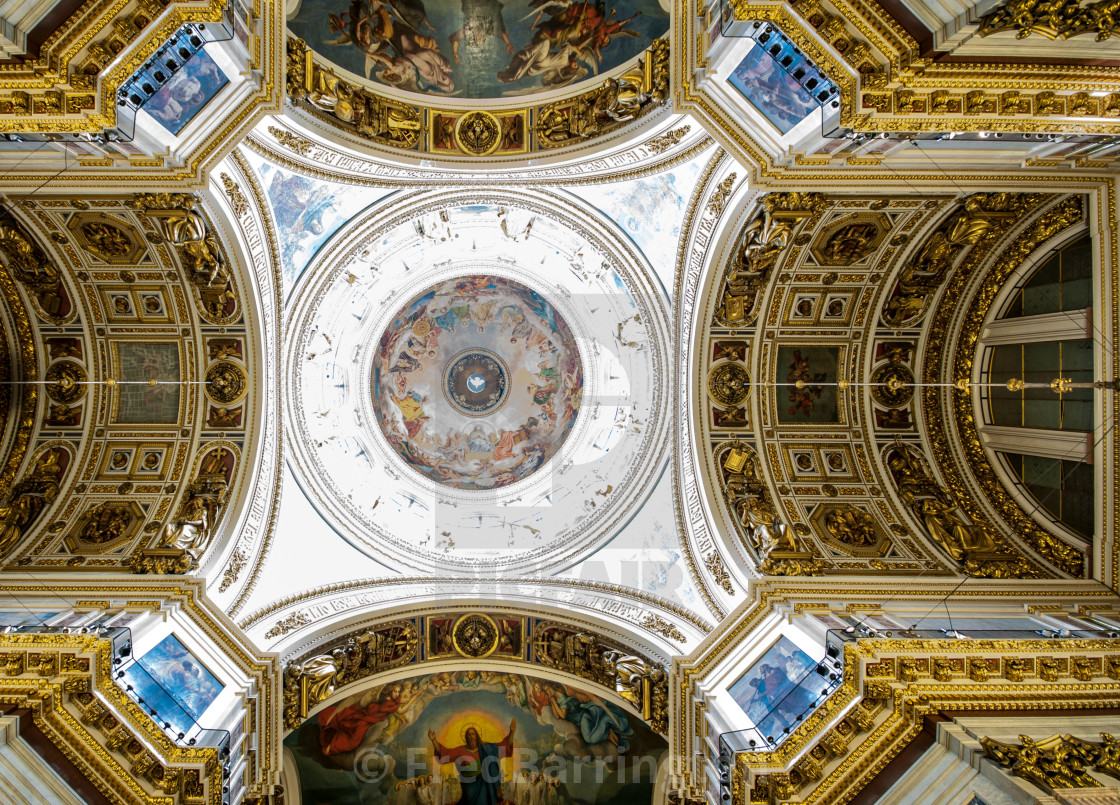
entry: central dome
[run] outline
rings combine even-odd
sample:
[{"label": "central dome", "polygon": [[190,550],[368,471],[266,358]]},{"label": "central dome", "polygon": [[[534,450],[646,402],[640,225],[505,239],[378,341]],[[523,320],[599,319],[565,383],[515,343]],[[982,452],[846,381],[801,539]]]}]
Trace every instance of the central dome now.
[{"label": "central dome", "polygon": [[557,453],[574,424],[582,396],[583,372],[579,352],[570,329],[551,303],[536,291],[511,279],[473,274],[445,280],[418,295],[398,311],[381,336],[372,369],[372,396],[379,427],[395,453],[409,466],[436,483],[459,489],[495,489],[520,481],[541,467]]}]

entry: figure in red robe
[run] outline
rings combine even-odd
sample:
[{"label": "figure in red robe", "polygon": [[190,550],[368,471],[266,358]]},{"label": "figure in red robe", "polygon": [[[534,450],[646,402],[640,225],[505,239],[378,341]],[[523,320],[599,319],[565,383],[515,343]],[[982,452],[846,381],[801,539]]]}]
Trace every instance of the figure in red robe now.
[{"label": "figure in red robe", "polygon": [[396,714],[400,707],[403,689],[400,684],[386,685],[377,700],[366,705],[355,704],[344,707],[333,706],[325,708],[319,715],[320,732],[319,737],[320,745],[324,755],[332,755],[353,751],[359,746],[370,728]]}]

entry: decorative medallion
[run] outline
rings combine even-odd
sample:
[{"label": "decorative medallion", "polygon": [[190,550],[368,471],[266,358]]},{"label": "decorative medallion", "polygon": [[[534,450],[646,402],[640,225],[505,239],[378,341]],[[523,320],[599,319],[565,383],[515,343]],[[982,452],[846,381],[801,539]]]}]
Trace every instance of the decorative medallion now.
[{"label": "decorative medallion", "polygon": [[741,405],[748,397],[750,393],[750,376],[746,369],[741,364],[729,361],[719,364],[710,370],[708,381],[708,392],[717,403],[726,407],[735,407]]},{"label": "decorative medallion", "polygon": [[478,349],[464,351],[452,359],[446,372],[444,391],[451,405],[468,416],[481,416],[492,412],[503,404],[509,392],[508,370],[500,358],[489,351]]},{"label": "decorative medallion", "polygon": [[57,403],[69,404],[75,402],[84,395],[86,390],[84,384],[87,379],[86,373],[80,364],[69,360],[60,360],[49,366],[45,374],[46,386],[46,392],[50,399]]},{"label": "decorative medallion", "polygon": [[464,616],[457,621],[452,630],[453,643],[457,651],[465,657],[474,658],[480,658],[488,656],[498,648],[499,631],[495,621],[488,616],[480,613],[475,613]]},{"label": "decorative medallion", "polygon": [[872,372],[870,392],[874,401],[887,408],[897,408],[906,404],[912,399],[914,391],[913,383],[914,379],[913,373],[908,367],[900,363],[892,362],[880,366]]},{"label": "decorative medallion", "polygon": [[499,120],[493,114],[483,111],[472,111],[462,116],[456,123],[454,133],[456,143],[466,153],[478,156],[488,155],[497,150],[501,141],[501,126]]},{"label": "decorative medallion", "polygon": [[446,280],[417,297],[398,312],[381,338],[373,369],[373,396],[381,432],[404,462],[437,483],[459,489],[487,489],[503,487],[527,477],[556,454],[575,421],[582,395],[583,377],[578,347],[565,321],[542,295],[513,280],[484,276],[468,276]]},{"label": "decorative medallion", "polygon": [[128,501],[108,501],[93,506],[81,515],[75,528],[65,539],[66,547],[73,552],[100,553],[115,548],[134,535],[143,519],[142,514],[134,502]]},{"label": "decorative medallion", "polygon": [[[139,263],[147,248],[139,234],[127,223],[101,213],[89,212],[74,215],[67,224],[68,229],[74,244],[100,262],[121,265]],[[130,282],[136,279],[126,280],[122,277],[122,281]],[[63,242],[67,239],[63,234]]]},{"label": "decorative medallion", "polygon": [[133,245],[131,239],[119,228],[103,221],[90,221],[80,225],[80,230],[90,250],[97,256],[108,261],[126,256],[131,250]]},{"label": "decorative medallion", "polygon": [[207,396],[215,402],[221,405],[228,405],[239,401],[244,397],[248,389],[248,381],[244,370],[238,365],[228,361],[220,361],[211,365],[205,375]]},{"label": "decorative medallion", "polygon": [[854,216],[847,216],[824,226],[811,249],[814,258],[821,266],[848,266],[865,260],[881,245],[891,228],[891,221],[883,213],[861,213]]},{"label": "decorative medallion", "polygon": [[839,542],[852,547],[868,547],[874,545],[878,540],[873,518],[863,510],[850,505],[831,510],[824,518],[824,523],[830,535]]}]

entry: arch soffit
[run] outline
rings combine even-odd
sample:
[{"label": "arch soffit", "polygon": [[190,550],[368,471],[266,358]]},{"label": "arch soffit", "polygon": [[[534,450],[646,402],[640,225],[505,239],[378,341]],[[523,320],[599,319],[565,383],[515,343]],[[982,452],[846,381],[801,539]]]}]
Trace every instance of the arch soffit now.
[{"label": "arch soffit", "polygon": [[[209,212],[193,197],[180,194],[132,194],[84,199],[49,197],[25,200],[15,211],[16,226],[33,245],[41,276],[31,283],[35,326],[40,329],[42,371],[73,386],[49,386],[33,421],[36,432],[51,432],[51,446],[37,436],[36,455],[61,448],[70,456],[59,477],[63,494],[50,498],[45,511],[24,533],[20,547],[7,558],[23,567],[90,566],[159,573],[188,571],[210,547],[213,521],[226,517],[246,464],[240,459],[253,435],[251,403],[245,402],[254,347],[245,328],[247,312],[239,276],[220,253]],[[182,547],[170,547],[155,560],[147,554],[169,539],[164,526],[182,522],[190,500],[206,511],[211,527]],[[108,380],[187,380],[191,386],[158,386],[152,391],[110,384]],[[230,384],[223,393],[199,383],[217,372]],[[216,411],[226,405],[217,399],[227,399],[234,418],[218,423]],[[200,277],[216,265],[221,267],[212,278]],[[169,234],[178,225],[182,239]]]},{"label": "arch soffit", "polygon": [[[759,307],[767,312],[764,326],[772,331],[765,334],[767,341],[779,330],[799,323],[788,319],[794,295],[800,291],[815,299],[814,304],[822,305],[824,293],[843,292],[856,276],[845,277],[842,264],[832,271],[828,265],[822,265],[819,251],[822,239],[831,237],[849,224],[857,225],[866,217],[874,226],[892,228],[907,234],[877,238],[869,253],[853,261],[856,269],[865,264],[887,272],[875,276],[870,288],[856,289],[862,296],[859,328],[852,331],[852,338],[863,338],[861,331],[869,314],[877,316],[880,307],[888,301],[902,268],[919,254],[929,238],[961,209],[960,200],[946,194],[944,199],[916,200],[912,197],[868,198],[862,206],[856,198],[848,196],[829,196],[829,206],[836,208],[823,217],[819,227],[816,220],[794,237],[792,248],[785,250],[767,280],[767,285],[761,292]],[[703,433],[714,433],[704,407],[711,407],[705,382],[707,375],[706,366],[711,363],[707,341],[714,337],[709,334],[716,323],[711,320],[712,310],[718,305],[723,281],[722,267],[733,257],[733,240],[754,214],[756,197],[737,195],[736,212],[712,227],[714,234],[707,238],[706,249],[700,249],[696,224],[688,228],[681,249],[677,298],[679,311],[677,332],[680,344],[695,343],[687,362],[688,371],[683,402],[690,414],[678,429],[678,437],[692,427]],[[929,537],[913,531],[904,507],[896,499],[891,505],[899,510],[897,515],[888,514],[890,532],[880,523],[879,545],[891,540],[906,544],[916,557],[915,570],[927,565],[948,567],[939,552],[923,545]],[[771,488],[787,496],[797,479],[792,477],[790,456],[782,456],[771,442],[771,434],[779,430],[770,411],[761,427],[753,428],[753,437],[762,436],[759,457]],[[774,370],[774,359],[767,352],[772,345],[763,345],[763,350],[747,348],[748,375],[759,380],[767,380]],[[903,328],[902,334],[910,337],[916,350],[909,355],[912,363],[930,340],[932,314],[928,312],[938,304],[928,300],[917,332]],[[731,564],[748,576],[753,575],[760,561],[743,548],[741,540],[729,540],[722,548],[736,561]],[[720,496],[707,448],[696,454],[696,466],[709,475],[702,487],[710,500]],[[874,471],[867,465],[863,474],[871,480],[882,478],[875,486],[880,493],[885,489],[893,500],[896,493],[890,475],[882,467]],[[873,349],[867,349],[864,354],[852,357],[859,372],[869,372],[885,359]],[[990,265],[1000,258],[1016,235],[1012,232],[990,247],[985,262]],[[762,413],[756,394],[745,402],[751,413],[746,422],[745,436],[752,436],[749,422],[757,422]],[[875,412],[884,410],[868,402],[862,411],[853,406],[850,416],[875,419]],[[835,572],[846,567],[855,570],[857,557],[837,556],[833,550]],[[851,458],[863,464],[874,460],[875,449],[860,448]],[[807,516],[809,522],[797,529],[800,536],[809,536],[810,527],[819,535],[822,524]],[[685,477],[682,494],[689,505],[695,507],[696,487],[690,487]],[[862,562],[871,571],[885,562],[873,554],[862,557]],[[907,206],[915,208],[916,220],[899,222],[895,220]],[[748,341],[756,340],[765,333],[727,330],[726,336],[749,335]],[[813,346],[812,342],[819,339],[802,337],[788,340],[795,346]],[[715,508],[720,514],[715,521],[729,522],[720,502]],[[1113,249],[1110,238],[1103,246],[1107,265],[1107,254]],[[969,270],[970,277],[986,271],[987,266]],[[884,209],[891,218],[871,220]],[[850,342],[846,335],[836,343],[839,348]],[[690,521],[690,535],[696,539],[696,524]],[[874,518],[880,515],[876,508],[865,508]],[[896,335],[885,331],[881,337],[889,341]],[[835,546],[837,541],[824,534],[829,546]],[[700,446],[702,439],[691,438],[689,444]],[[821,504],[830,504],[823,490]],[[910,371],[916,375],[920,368],[916,363]],[[689,313],[694,310],[696,318],[689,322]],[[810,321],[806,324],[819,326],[823,323]],[[733,427],[726,435],[735,438]],[[702,266],[701,270],[694,269],[693,262]],[[689,296],[689,279],[694,290]],[[809,490],[798,488],[799,495]],[[825,476],[814,480],[829,481]],[[815,270],[815,276],[807,272]]]}]

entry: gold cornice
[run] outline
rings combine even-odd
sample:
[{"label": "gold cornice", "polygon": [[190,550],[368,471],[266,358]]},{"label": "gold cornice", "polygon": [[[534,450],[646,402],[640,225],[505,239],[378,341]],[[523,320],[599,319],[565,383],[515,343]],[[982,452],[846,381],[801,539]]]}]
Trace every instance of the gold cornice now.
[{"label": "gold cornice", "polygon": [[395,617],[321,640],[284,666],[284,729],[294,729],[324,702],[353,693],[357,686],[371,684],[371,680],[436,663],[444,664],[450,659],[496,663],[520,674],[536,669],[563,674],[606,689],[638,709],[638,715],[662,736],[668,733],[668,677],[664,668],[633,642],[600,634],[587,624],[560,616],[543,616],[514,609],[501,612],[461,606],[441,613],[455,618],[456,624],[467,618],[478,617],[488,620],[495,629],[492,640],[497,647],[497,619],[517,621],[516,652],[512,655],[470,653],[455,643],[455,651],[432,654],[428,642],[431,615]]},{"label": "gold cornice", "polygon": [[[257,749],[249,759],[249,776],[246,783],[250,795],[267,793],[279,779],[279,766],[273,764],[273,756],[279,757],[280,671],[277,655],[259,652],[238,630],[225,613],[214,609],[205,596],[205,580],[195,577],[151,577],[128,575],[105,576],[98,578],[73,575],[54,575],[49,585],[36,578],[17,573],[0,574],[0,593],[21,601],[30,609],[41,599],[52,600],[61,597],[80,602],[81,606],[116,611],[123,600],[127,609],[157,611],[163,608],[176,607],[218,645],[229,659],[255,682],[258,699],[251,711],[254,720],[247,724],[247,732],[255,732]],[[126,695],[116,688],[120,696]]]},{"label": "gold cornice", "polygon": [[[662,107],[669,96],[669,51],[667,38],[657,38],[630,69],[618,69],[599,77],[599,86],[560,98],[551,92],[546,102],[520,107],[465,107],[449,104],[431,105],[418,102],[413,94],[399,96],[377,91],[376,85],[369,81],[355,83],[336,75],[327,62],[296,37],[287,39],[287,92],[290,102],[313,119],[391,152],[436,156],[452,163],[468,160],[473,164],[529,153],[552,153],[566,148],[581,147],[601,138],[612,138]],[[468,115],[480,116],[494,125],[493,142],[485,149],[470,148],[449,128]],[[519,130],[520,143],[503,151],[502,142]],[[624,93],[634,94],[635,102],[620,100],[620,86]],[[435,132],[443,120],[446,131]]]},{"label": "gold cornice", "polygon": [[[670,707],[674,726],[671,737],[673,753],[680,761],[679,774],[686,785],[701,785],[704,778],[695,781],[693,771],[693,745],[702,726],[692,721],[693,691],[736,645],[781,607],[830,608],[830,604],[822,599],[819,580],[808,579],[793,584],[787,579],[762,579],[752,585],[753,597],[739,606],[717,631],[710,634],[688,657],[674,659],[670,687]],[[1116,601],[1116,594],[1106,586],[1083,582],[1035,580],[1025,582],[971,580],[968,587],[962,587],[955,579],[933,580],[920,584],[911,580],[904,586],[884,580],[881,584],[867,586],[865,580],[847,580],[833,576],[829,581],[832,599],[863,602],[866,606],[885,601],[939,601],[953,594],[957,600],[1003,600],[1014,603],[1084,598]],[[833,695],[842,696],[843,685]]]},{"label": "gold cornice", "polygon": [[[951,94],[941,86],[971,87],[977,95],[968,102],[1003,103],[1001,94],[1044,83],[1042,68],[1036,65],[1005,65],[997,69],[998,82],[988,87],[989,65],[967,64],[932,68],[928,60],[912,59],[908,50],[917,45],[897,24],[878,10],[854,0],[842,8],[844,19],[881,47],[885,64],[874,66],[869,78],[856,78],[855,68],[832,57],[833,47],[821,48],[819,34],[805,19],[797,6],[752,5],[746,0],[735,2],[737,18],[774,22],[823,67],[841,90],[841,123],[858,131],[945,131],[1004,130],[1051,132],[1120,132],[1120,124],[1109,118],[1064,117],[1057,122],[1047,114],[1035,115],[1035,98],[1029,94],[1023,96],[1031,115],[986,117],[980,106],[977,113],[898,115],[876,112],[874,104],[865,109],[861,97],[886,94],[893,110],[895,89],[915,94],[906,82],[915,82],[919,100],[940,91],[951,103],[964,104],[964,96]],[[678,106],[697,115],[752,169],[751,181],[788,189],[794,186],[821,187],[855,181],[913,190],[917,184],[943,184],[946,174],[932,175],[921,170],[877,170],[878,160],[868,163],[868,170],[850,170],[861,162],[843,162],[830,171],[820,171],[836,158],[813,158],[812,153],[795,157],[791,165],[778,164],[753,136],[693,83],[695,71],[706,67],[703,38],[690,5],[682,0],[674,10],[674,92]],[[1054,65],[1054,78],[1063,82],[1061,92],[1108,92],[1120,105],[1120,69]],[[959,185],[976,178],[982,183],[977,189],[1055,180],[1055,174],[1039,173],[982,177],[961,172],[955,178]],[[1087,179],[1090,172],[1109,163],[1058,158],[1053,166],[1028,162],[1026,168],[1066,166],[1060,179],[1069,180],[1070,167]],[[938,83],[924,86],[922,76],[934,68]],[[836,37],[863,45],[841,28]],[[1099,107],[1098,98],[1077,99]],[[1064,114],[1068,96],[1058,97]],[[805,14],[820,4],[809,0]]]},{"label": "gold cornice", "polygon": [[[149,189],[166,186],[195,187],[207,183],[209,169],[267,114],[279,110],[283,102],[282,24],[280,7],[272,3],[256,4],[261,12],[261,35],[255,38],[248,66],[249,74],[260,77],[260,88],[247,95],[206,137],[201,146],[188,153],[176,155],[183,161],[180,166],[165,155],[133,157],[125,164],[99,159],[78,160],[78,167],[59,174],[53,171],[8,173],[10,190],[27,187],[37,189],[50,182],[53,188],[80,187],[86,192],[114,191],[125,185]],[[48,125],[50,131],[58,130]]]},{"label": "gold cornice", "polygon": [[[844,805],[858,794],[920,731],[925,714],[942,710],[1063,710],[1120,708],[1120,643],[1113,640],[917,640],[865,639],[844,646],[845,679],[837,691],[774,752],[737,754],[735,765],[744,780],[757,783],[761,774],[767,775],[765,786],[782,801]],[[812,720],[834,700],[848,702],[861,701],[826,732],[813,734]],[[831,771],[823,779],[815,780],[804,799],[796,795],[803,786],[809,788],[806,776],[792,773],[808,762]],[[1036,663],[1040,654],[1057,658],[1046,679],[1039,676],[1041,669]],[[1014,682],[1005,677],[1014,661],[1022,663],[1022,677]],[[1073,658],[1083,659],[1084,667],[1075,670]],[[746,805],[751,800],[745,795],[736,802]],[[837,715],[841,704],[830,711]]]},{"label": "gold cornice", "polygon": [[[116,124],[116,94],[128,79],[182,24],[221,21],[226,0],[210,0],[206,6],[190,5],[171,5],[169,14],[162,7],[157,14],[164,19],[159,26],[145,25],[142,35],[127,44],[128,56],[107,74],[99,73],[95,76],[96,88],[76,87],[68,74],[79,75],[77,68],[70,70],[70,64],[78,59],[81,52],[90,49],[93,38],[117,20],[132,0],[118,0],[102,8],[102,13],[92,17],[79,11],[66,24],[74,23],[75,27],[55,35],[71,43],[65,53],[32,62],[29,76],[21,80],[12,74],[29,69],[25,65],[0,67],[0,88],[24,93],[36,89],[73,96],[88,96],[94,89],[101,100],[96,113],[85,115],[80,111],[68,113],[68,103],[60,100],[61,108],[55,113],[34,114],[34,104],[46,94],[28,97],[30,115],[4,114],[5,104],[15,106],[12,96],[0,97],[0,132],[37,132],[98,133]],[[146,18],[150,16],[150,11],[138,4],[137,11]],[[49,39],[42,49],[46,52],[52,43]]]},{"label": "gold cornice", "polygon": [[[195,771],[205,783],[206,803],[217,805],[222,801],[222,774],[217,748],[182,747],[173,743],[152,719],[112,681],[112,640],[89,635],[20,633],[0,635],[0,653],[5,657],[7,676],[0,678],[0,702],[19,707],[28,707],[37,726],[67,756],[104,795],[118,802],[166,805],[172,802],[171,791],[157,792],[154,778],[142,786],[131,769],[122,764],[128,760],[127,745],[137,740],[142,748],[133,754],[134,765],[141,754],[151,753],[164,770]],[[90,728],[97,724],[105,735],[97,737]],[[111,751],[103,742],[108,741],[117,748]]]},{"label": "gold cornice", "polygon": [[[13,357],[19,360],[19,374],[23,380],[34,381],[39,379],[38,328],[34,326],[26,303],[7,265],[3,265],[0,275],[0,293],[11,317],[11,322],[16,338]],[[10,387],[6,391],[9,395],[9,405],[15,398],[19,404],[18,410],[9,409],[9,414],[19,423],[0,472],[0,490],[9,490],[31,444],[32,435],[35,431],[36,414],[40,392],[38,386],[29,385],[20,387]],[[10,374],[15,367],[16,363],[10,363],[8,369]]]}]

